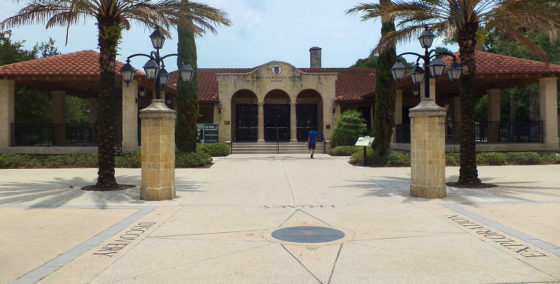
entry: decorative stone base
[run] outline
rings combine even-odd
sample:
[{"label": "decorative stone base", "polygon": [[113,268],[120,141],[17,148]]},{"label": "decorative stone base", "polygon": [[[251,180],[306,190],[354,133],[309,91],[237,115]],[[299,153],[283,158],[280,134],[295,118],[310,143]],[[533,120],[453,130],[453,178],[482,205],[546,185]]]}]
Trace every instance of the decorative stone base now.
[{"label": "decorative stone base", "polygon": [[141,150],[142,172],[141,199],[148,200],[165,200],[172,199],[176,196],[175,179],[175,128],[176,112],[170,109],[165,105],[164,100],[153,100],[151,105],[140,111],[141,125],[141,138],[142,146]]},{"label": "decorative stone base", "polygon": [[422,99],[421,103],[410,110],[411,124],[411,179],[410,192],[413,197],[430,198],[442,198],[446,196],[445,173],[445,132],[446,110],[434,103],[433,99]]}]

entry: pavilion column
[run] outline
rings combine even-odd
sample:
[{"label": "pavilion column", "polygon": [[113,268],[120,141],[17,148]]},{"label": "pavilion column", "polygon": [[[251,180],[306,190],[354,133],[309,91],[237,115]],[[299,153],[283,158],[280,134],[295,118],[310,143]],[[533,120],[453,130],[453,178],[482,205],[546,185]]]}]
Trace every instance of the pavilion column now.
[{"label": "pavilion column", "polygon": [[490,143],[494,143],[498,142],[499,134],[500,110],[500,100],[501,98],[500,89],[489,89],[487,93],[487,110],[488,132],[488,139]]},{"label": "pavilion column", "polygon": [[[431,78],[429,79],[430,89],[430,98],[433,99],[434,102],[436,102],[436,78]],[[425,98],[425,88],[424,86],[425,82],[422,82],[420,85],[420,94],[421,98]]]},{"label": "pavilion column", "polygon": [[[290,142],[297,142],[297,129],[296,110],[296,103],[294,102],[293,101],[290,105],[290,138],[291,136]],[[317,128],[316,131],[318,131]]]},{"label": "pavilion column", "polygon": [[397,89],[396,92],[395,108],[394,115],[394,120],[395,124],[392,133],[391,141],[392,143],[396,143],[396,126],[402,124],[402,110],[403,90],[401,89]]},{"label": "pavilion column", "polygon": [[51,92],[52,98],[52,119],[54,126],[55,131],[54,136],[55,134],[54,141],[55,145],[62,145],[64,141],[65,137],[65,95],[66,97],[65,91],[56,90]]},{"label": "pavilion column", "polygon": [[550,149],[558,150],[558,124],[557,101],[557,96],[558,92],[557,87],[557,77],[546,77],[539,80],[539,91],[540,113],[540,118],[543,122],[544,126],[544,143],[550,145]]},{"label": "pavilion column", "polygon": [[258,141],[256,142],[264,142],[264,102],[259,102],[258,105]]},{"label": "pavilion column", "polygon": [[215,124],[220,124],[219,121],[221,113],[220,114],[221,110],[218,106],[218,103],[214,103],[213,106],[213,118],[212,123]]},{"label": "pavilion column", "polygon": [[11,80],[2,79],[0,82],[0,148],[11,147],[11,141],[12,125],[15,120],[15,111],[14,107],[15,101],[15,81]]},{"label": "pavilion column", "polygon": [[133,80],[128,85],[123,82],[122,89],[122,148],[125,152],[129,151],[133,151],[137,150],[138,146],[138,105],[137,101],[138,87],[138,82]]}]

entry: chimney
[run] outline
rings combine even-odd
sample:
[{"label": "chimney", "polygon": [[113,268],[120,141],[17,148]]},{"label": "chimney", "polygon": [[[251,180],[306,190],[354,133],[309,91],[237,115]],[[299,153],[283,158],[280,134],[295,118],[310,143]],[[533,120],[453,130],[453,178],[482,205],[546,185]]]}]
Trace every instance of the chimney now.
[{"label": "chimney", "polygon": [[310,53],[310,68],[321,68],[321,48],[319,47],[313,47],[309,49]]}]

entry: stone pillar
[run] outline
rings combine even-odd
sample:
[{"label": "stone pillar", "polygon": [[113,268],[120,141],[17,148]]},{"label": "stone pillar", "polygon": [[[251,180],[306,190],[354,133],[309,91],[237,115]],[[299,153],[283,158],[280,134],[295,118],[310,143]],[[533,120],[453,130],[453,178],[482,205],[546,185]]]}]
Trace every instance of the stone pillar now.
[{"label": "stone pillar", "polygon": [[176,112],[170,109],[165,105],[164,100],[153,100],[151,105],[140,111],[141,125],[141,161],[142,168],[141,173],[142,177],[140,197],[144,200],[163,200],[172,199],[176,196],[175,179],[175,130]]},{"label": "stone pillar", "polygon": [[259,102],[258,105],[258,141],[256,142],[264,142],[264,102]]},{"label": "stone pillar", "polygon": [[296,103],[294,102],[293,101],[290,105],[290,138],[291,136],[290,142],[297,142],[297,129],[296,110]]},{"label": "stone pillar", "polygon": [[219,124],[219,120],[221,115],[221,111],[218,107],[218,103],[215,103],[213,109],[213,118],[212,123],[215,124]]},{"label": "stone pillar", "polygon": [[558,124],[557,101],[558,90],[557,89],[557,77],[547,77],[539,79],[539,88],[540,118],[543,122],[544,126],[544,143],[549,145],[551,150],[558,150]]},{"label": "stone pillar", "polygon": [[445,131],[446,109],[436,105],[432,99],[422,99],[420,104],[410,110],[411,124],[411,175],[410,192],[413,197],[430,198],[442,198],[446,196],[445,173]]},{"label": "stone pillar", "polygon": [[55,133],[54,141],[55,145],[62,145],[65,139],[65,95],[66,95],[64,91],[51,91],[52,99],[52,121],[54,125]]},{"label": "stone pillar", "polygon": [[123,83],[122,88],[122,147],[123,151],[135,151],[138,146],[138,105],[137,101],[138,87],[138,82],[134,80],[128,84]]},{"label": "stone pillar", "polygon": [[0,82],[0,148],[11,147],[12,131],[12,125],[15,120],[15,111],[14,107],[15,101],[15,81],[11,80],[2,79]]},{"label": "stone pillar", "polygon": [[500,97],[501,99],[500,89],[489,89],[487,93],[487,110],[488,132],[488,143],[494,143],[498,142],[499,136],[500,108],[501,110],[500,103]]},{"label": "stone pillar", "polygon": [[401,89],[397,89],[396,92],[395,108],[394,115],[394,119],[395,125],[393,128],[391,140],[392,143],[396,143],[396,125],[402,124],[402,110],[403,90]]}]

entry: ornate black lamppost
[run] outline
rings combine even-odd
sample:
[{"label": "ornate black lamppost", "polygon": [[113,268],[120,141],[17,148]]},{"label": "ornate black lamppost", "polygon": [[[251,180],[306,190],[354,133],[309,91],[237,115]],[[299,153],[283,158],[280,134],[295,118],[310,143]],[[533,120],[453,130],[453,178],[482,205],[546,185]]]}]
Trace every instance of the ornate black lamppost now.
[{"label": "ornate black lamppost", "polygon": [[[425,97],[429,98],[430,94],[429,87],[429,78],[432,77],[437,78],[441,76],[446,65],[440,58],[442,56],[453,56],[453,62],[448,69],[448,76],[451,81],[459,79],[464,68],[458,63],[455,55],[448,52],[439,52],[434,49],[429,50],[435,37],[426,24],[425,29],[419,37],[420,44],[425,50],[424,55],[412,52],[407,52],[397,55],[398,59],[391,69],[392,76],[396,80],[400,80],[404,78],[406,67],[401,61],[401,57],[405,55],[413,55],[417,56],[416,66],[411,76],[411,78],[414,84],[420,84],[425,81]],[[424,69],[420,68],[419,63],[420,58],[424,61]]]},{"label": "ornate black lamppost", "polygon": [[[133,80],[135,74],[135,70],[130,64],[130,59],[139,56],[144,56],[150,58],[143,67],[147,78],[151,81],[155,81],[155,99],[160,99],[160,87],[165,88],[169,81],[169,74],[165,68],[164,59],[172,56],[176,56],[180,58],[178,54],[169,54],[161,57],[159,51],[163,46],[165,39],[158,26],[150,36],[152,44],[156,51],[153,51],[149,54],[134,54],[127,57],[127,62],[120,70],[124,81],[128,84]],[[194,70],[190,64],[183,64],[179,70],[181,80],[186,83],[191,81],[194,73]]]}]

